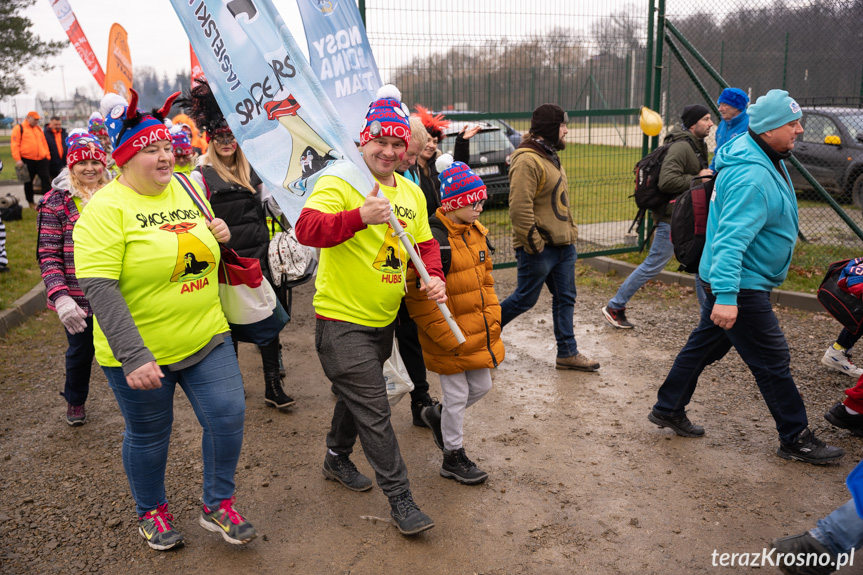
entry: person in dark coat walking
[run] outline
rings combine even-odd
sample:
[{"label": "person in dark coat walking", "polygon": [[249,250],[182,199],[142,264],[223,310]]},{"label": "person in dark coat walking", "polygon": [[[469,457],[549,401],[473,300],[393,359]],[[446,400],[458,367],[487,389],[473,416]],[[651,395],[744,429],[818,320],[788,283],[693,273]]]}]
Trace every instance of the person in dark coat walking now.
[{"label": "person in dark coat walking", "polygon": [[59,116],[52,116],[44,129],[44,133],[50,154],[49,169],[51,180],[55,179],[66,166],[66,161],[68,150],[68,146],[66,141],[68,137],[67,131],[62,126],[62,122]]}]

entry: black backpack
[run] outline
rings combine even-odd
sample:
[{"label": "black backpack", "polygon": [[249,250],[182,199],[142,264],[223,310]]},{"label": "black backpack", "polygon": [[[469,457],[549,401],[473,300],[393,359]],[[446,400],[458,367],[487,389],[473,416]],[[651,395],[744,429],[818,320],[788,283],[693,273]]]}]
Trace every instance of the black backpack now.
[{"label": "black backpack", "polygon": [[[666,142],[645,156],[637,162],[633,170],[635,177],[635,187],[633,195],[636,205],[639,209],[630,227],[629,232],[641,224],[648,210],[657,210],[673,199],[670,195],[659,191],[659,178],[664,160],[671,146],[681,140],[666,141]],[[692,141],[687,138],[686,140],[692,147],[702,166],[706,168],[706,163],[700,152]],[[651,229],[647,234],[648,239],[655,230]]]},{"label": "black backpack", "polygon": [[680,264],[678,271],[684,271],[692,273],[698,273],[699,264],[705,244],[706,229],[711,197],[713,193],[716,175],[703,176],[693,178],[690,188],[673,201],[674,205],[670,225],[670,234],[675,256]]},{"label": "black backpack", "polygon": [[669,200],[669,196],[659,191],[658,183],[662,165],[670,147],[675,142],[666,142],[645,156],[637,162],[633,170],[635,177],[635,187],[633,196],[637,207],[642,211],[658,209]]},{"label": "black backpack", "polygon": [[842,271],[851,260],[843,260],[830,265],[817,293],[817,298],[824,308],[852,334],[857,335],[863,332],[863,301],[859,298],[839,287],[838,282]]}]

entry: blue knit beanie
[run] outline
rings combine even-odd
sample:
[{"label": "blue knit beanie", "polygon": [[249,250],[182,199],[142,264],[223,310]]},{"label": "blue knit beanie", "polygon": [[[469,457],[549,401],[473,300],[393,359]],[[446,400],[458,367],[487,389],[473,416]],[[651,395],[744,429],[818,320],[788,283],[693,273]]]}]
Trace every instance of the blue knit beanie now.
[{"label": "blue knit beanie", "polygon": [[748,108],[748,113],[750,117],[749,127],[755,134],[761,134],[784,125],[802,117],[802,111],[798,103],[790,97],[787,91],[775,89],[762,96]]},{"label": "blue knit beanie", "polygon": [[487,189],[482,179],[470,169],[468,165],[461,162],[454,161],[450,154],[443,154],[436,161],[435,165],[438,171],[441,184],[440,190],[443,212],[452,211],[479,201],[487,199]]},{"label": "blue knit beanie", "polygon": [[725,88],[720,95],[717,102],[719,104],[725,103],[741,111],[745,111],[749,101],[749,97],[743,90],[736,88]]}]

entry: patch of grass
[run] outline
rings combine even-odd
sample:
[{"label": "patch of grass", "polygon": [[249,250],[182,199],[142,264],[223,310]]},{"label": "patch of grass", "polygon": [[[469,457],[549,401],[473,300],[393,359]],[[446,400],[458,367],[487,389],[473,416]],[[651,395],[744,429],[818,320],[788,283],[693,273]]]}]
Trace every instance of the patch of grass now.
[{"label": "patch of grass", "polygon": [[631,197],[634,185],[633,167],[641,156],[640,149],[614,146],[579,144],[569,144],[561,154],[562,163],[568,178],[576,221],[580,224],[627,220],[631,219],[637,210]]},{"label": "patch of grass", "polygon": [[[826,273],[829,266],[832,262],[861,256],[860,248],[814,244],[808,244],[798,241],[792,260],[786,280],[778,289],[812,294],[816,293]],[[609,256],[615,259],[636,265],[641,264],[648,254],[648,247],[642,252],[634,252]],[[676,272],[679,266],[677,260],[673,258],[664,268],[667,271]]]},{"label": "patch of grass", "polygon": [[22,220],[5,222],[7,237],[6,247],[10,271],[0,274],[0,310],[8,307],[17,299],[26,293],[41,281],[41,273],[36,258],[37,233],[36,228],[36,214],[34,210],[24,208]]},{"label": "patch of grass", "polygon": [[0,180],[15,180],[17,179],[15,171],[15,163],[11,154],[11,146],[7,144],[8,145],[0,145],[0,159],[4,166],[3,170],[0,174]]}]

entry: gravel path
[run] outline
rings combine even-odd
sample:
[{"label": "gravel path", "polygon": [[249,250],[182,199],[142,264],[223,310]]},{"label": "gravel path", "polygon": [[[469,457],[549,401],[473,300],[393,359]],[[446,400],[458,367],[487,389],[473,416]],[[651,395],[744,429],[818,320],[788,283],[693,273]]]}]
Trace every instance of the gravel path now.
[{"label": "gravel path", "polygon": [[[322,478],[320,470],[333,399],[313,349],[312,286],[302,286],[295,295],[295,318],[282,335],[288,369],[287,392],[298,400],[296,408],[284,414],[264,405],[260,361],[252,346],[241,345],[241,363],[247,386],[246,435],[238,473],[237,508],[257,526],[260,536],[246,547],[233,547],[196,525],[201,484],[200,431],[186,398],[179,392],[166,482],[172,511],[188,545],[165,554],[151,551],[136,533],[134,508],[121,464],[122,419],[101,371],[95,366],[86,426],[73,429],[65,424],[61,390],[65,339],[55,313],[43,312],[0,342],[0,390],[2,417],[0,436],[0,574],[13,575],[40,573],[341,573],[530,574],[559,573],[694,574],[738,571],[711,566],[711,552],[760,552],[774,537],[803,531],[848,498],[843,479],[863,455],[862,440],[830,426],[822,416],[853,380],[821,367],[819,359],[840,329],[826,314],[777,310],[791,347],[792,370],[808,407],[811,427],[825,440],[849,451],[841,464],[821,467],[778,459],[775,427],[747,369],[734,352],[704,373],[689,412],[708,431],[703,439],[679,438],[645,420],[658,386],[695,323],[696,303],[691,289],[651,284],[634,298],[628,311],[637,330],[612,330],[598,312],[621,281],[579,266],[576,326],[580,349],[604,364],[596,374],[555,371],[549,295],[545,293],[536,308],[508,326],[504,336],[508,357],[494,373],[495,389],[467,413],[465,447],[473,459],[491,474],[488,483],[473,488],[459,485],[439,477],[440,454],[426,429],[412,427],[407,401],[394,408],[393,420],[418,504],[436,520],[436,528],[414,539],[403,538],[390,524],[362,517],[388,517],[388,505],[379,488],[358,495]],[[515,271],[496,271],[498,294],[507,295],[514,289]],[[359,446],[353,458],[362,472],[372,474]],[[431,373],[432,388],[439,393],[437,377]]]}]

